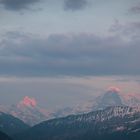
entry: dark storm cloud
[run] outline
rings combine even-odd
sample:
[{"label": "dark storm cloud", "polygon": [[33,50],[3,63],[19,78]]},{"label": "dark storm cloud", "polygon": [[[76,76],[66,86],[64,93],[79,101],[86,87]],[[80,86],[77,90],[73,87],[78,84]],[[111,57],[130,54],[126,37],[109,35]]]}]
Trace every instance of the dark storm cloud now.
[{"label": "dark storm cloud", "polygon": [[88,1],[86,0],[65,0],[64,3],[64,9],[66,10],[70,10],[74,11],[83,9],[87,7],[88,3]]},{"label": "dark storm cloud", "polygon": [[[91,34],[67,35],[60,35],[54,34],[45,39],[43,38],[35,38],[34,36],[16,32],[8,32],[5,36],[1,41],[0,46],[0,75],[23,76],[57,76],[61,75],[66,76],[76,76],[99,75],[135,75],[140,74],[140,67],[139,63],[140,57],[139,53],[140,51],[140,46],[139,48],[140,40],[137,38],[135,38],[126,34],[124,39],[121,35],[115,34],[111,36],[102,37]],[[137,29],[139,24],[132,25]],[[129,24],[128,26],[132,28]]]},{"label": "dark storm cloud", "polygon": [[41,1],[39,0],[0,0],[0,4],[2,4],[6,9],[11,10],[16,10],[27,9],[28,7],[29,6],[34,4],[35,3]]}]

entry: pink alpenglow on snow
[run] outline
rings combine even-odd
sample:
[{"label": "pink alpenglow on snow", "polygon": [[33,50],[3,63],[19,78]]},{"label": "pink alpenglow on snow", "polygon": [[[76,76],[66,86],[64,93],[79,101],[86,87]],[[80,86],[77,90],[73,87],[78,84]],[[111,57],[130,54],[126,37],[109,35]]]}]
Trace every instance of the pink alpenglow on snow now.
[{"label": "pink alpenglow on snow", "polygon": [[36,100],[33,98],[31,98],[27,96],[23,97],[25,98],[19,103],[22,105],[30,107],[35,107],[37,104]]},{"label": "pink alpenglow on snow", "polygon": [[127,94],[121,94],[122,97],[127,101],[128,100],[135,99],[140,100],[140,94],[136,93],[129,93]]},{"label": "pink alpenglow on snow", "polygon": [[119,88],[115,87],[110,87],[106,90],[109,92],[118,93],[120,93],[121,90]]}]

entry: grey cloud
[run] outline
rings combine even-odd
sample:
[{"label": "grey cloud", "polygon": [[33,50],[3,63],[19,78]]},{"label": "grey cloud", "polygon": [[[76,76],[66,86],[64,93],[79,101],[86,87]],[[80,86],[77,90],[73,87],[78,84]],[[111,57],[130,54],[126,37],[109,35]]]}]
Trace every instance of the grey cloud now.
[{"label": "grey cloud", "polygon": [[101,37],[91,34],[67,35],[60,35],[54,34],[45,39],[41,38],[36,38],[31,35],[27,35],[17,32],[11,33],[10,32],[5,35],[5,39],[2,40],[0,44],[0,64],[1,68],[0,71],[0,75],[23,76],[57,76],[61,75],[66,76],[74,76],[97,75],[140,75],[140,67],[139,62],[140,56],[139,54],[140,50],[139,43],[140,45],[140,40],[135,40],[132,38],[128,41],[123,39],[118,36]]},{"label": "grey cloud", "polygon": [[35,3],[41,1],[39,0],[0,0],[0,4],[2,4],[6,9],[11,10],[18,10],[27,9],[27,8]]},{"label": "grey cloud", "polygon": [[88,1],[86,0],[65,0],[64,3],[64,9],[66,10],[70,10],[74,11],[83,9],[87,7],[88,3]]},{"label": "grey cloud", "polygon": [[121,24],[117,19],[111,27],[109,31],[114,32],[114,33],[120,35],[118,36],[122,36],[128,38],[128,37],[131,38],[135,39],[135,40],[140,38],[140,22],[132,22]]},{"label": "grey cloud", "polygon": [[129,9],[129,12],[133,14],[140,14],[140,3],[134,6]]}]

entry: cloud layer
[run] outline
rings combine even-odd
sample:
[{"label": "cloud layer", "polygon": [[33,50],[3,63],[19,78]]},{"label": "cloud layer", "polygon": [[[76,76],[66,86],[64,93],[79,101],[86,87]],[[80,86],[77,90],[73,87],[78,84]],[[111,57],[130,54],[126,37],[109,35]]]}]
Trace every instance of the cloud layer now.
[{"label": "cloud layer", "polygon": [[[30,8],[36,3],[40,3],[43,2],[44,4],[45,5],[52,2],[51,1],[51,0],[47,0],[47,4],[46,1],[40,0],[0,0],[0,5],[4,5],[2,6],[7,10],[11,10],[15,11],[26,10]],[[63,9],[64,7],[64,10],[73,10],[71,11],[81,10],[87,7],[88,3],[88,0],[62,0],[58,1],[56,0],[52,0],[54,4],[55,6],[58,3],[63,3],[62,6]]]},{"label": "cloud layer", "polygon": [[[140,49],[139,45],[140,43],[139,36],[140,30],[134,30],[133,34],[129,34],[129,32],[123,32],[125,31],[139,28],[138,24],[132,24],[132,23],[125,26],[119,26],[115,24],[113,28],[114,35],[103,37],[92,34],[84,34],[72,35],[64,34],[66,35],[58,34],[51,34],[48,38],[34,37],[33,35],[29,35],[17,32],[8,32],[3,38],[0,43],[0,64],[1,68],[0,71],[0,75],[31,76],[57,76],[61,75],[66,76],[74,76],[97,75],[136,75],[140,74],[140,67],[139,63],[140,55],[139,56]],[[116,34],[116,28],[121,29]]]},{"label": "cloud layer", "polygon": [[133,6],[129,9],[129,13],[130,12],[133,14],[140,14],[140,3],[136,4],[138,5]]}]

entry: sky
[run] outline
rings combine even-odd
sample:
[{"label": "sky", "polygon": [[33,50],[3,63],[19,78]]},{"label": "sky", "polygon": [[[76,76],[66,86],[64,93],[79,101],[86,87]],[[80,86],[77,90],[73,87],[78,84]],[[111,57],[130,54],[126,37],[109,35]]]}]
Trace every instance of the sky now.
[{"label": "sky", "polygon": [[113,86],[119,87],[124,94],[131,93],[140,93],[140,54],[140,4],[140,0],[75,0],[0,0],[0,104],[10,105],[19,102],[24,97],[29,96],[35,98],[41,106],[51,109],[53,109],[59,106],[61,107],[75,105],[79,103],[88,101],[88,100],[105,92],[108,87]]}]

